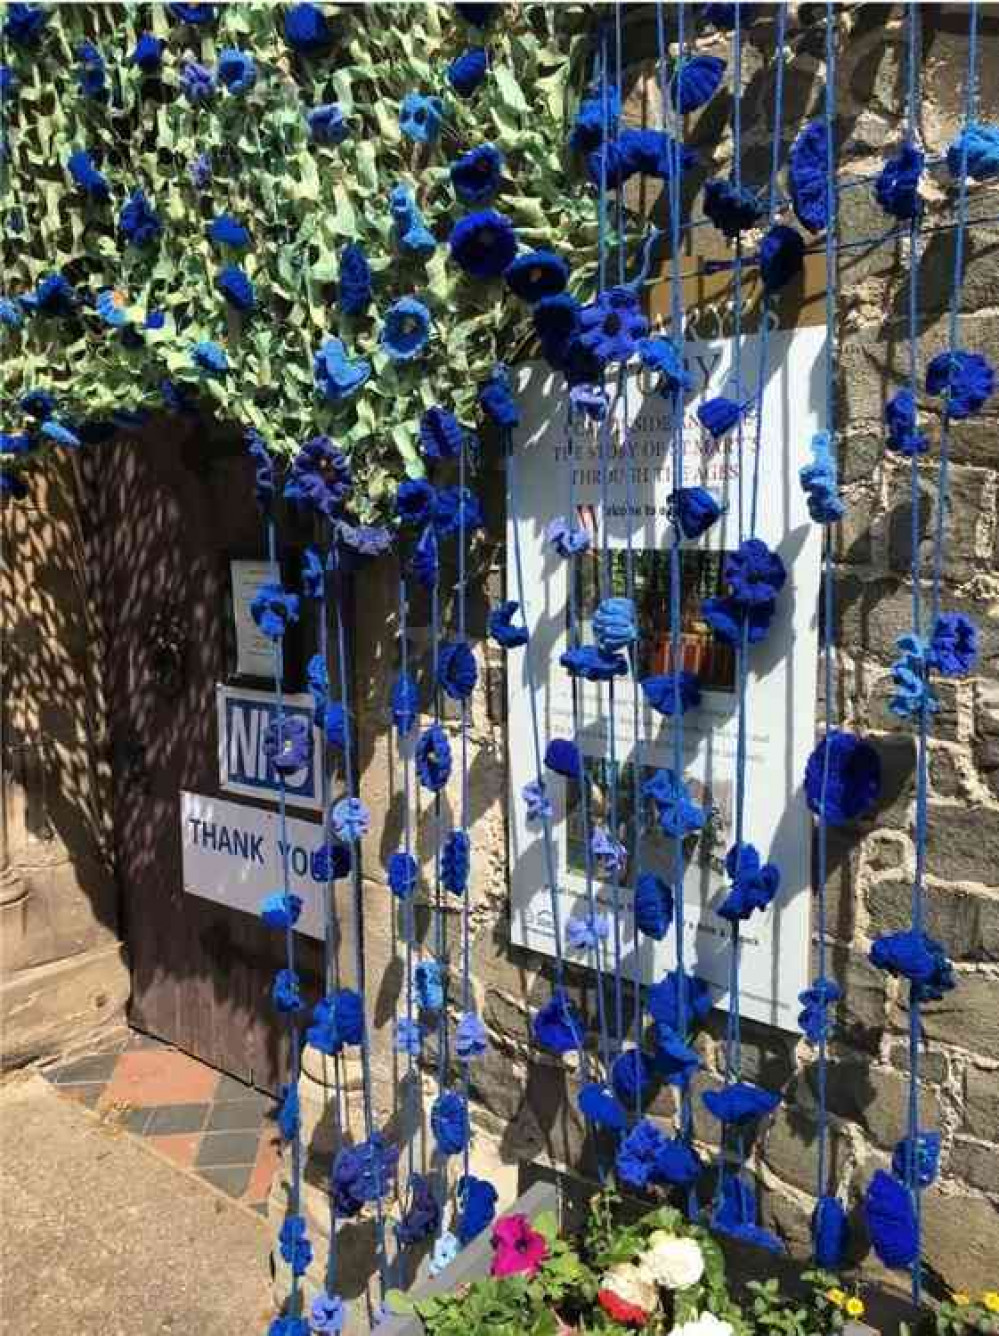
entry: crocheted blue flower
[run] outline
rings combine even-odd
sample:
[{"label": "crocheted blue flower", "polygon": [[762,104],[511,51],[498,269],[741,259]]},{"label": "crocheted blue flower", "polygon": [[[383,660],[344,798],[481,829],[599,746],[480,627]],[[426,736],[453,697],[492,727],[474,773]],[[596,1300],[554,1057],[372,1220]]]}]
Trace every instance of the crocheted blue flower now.
[{"label": "crocheted blue flower", "polygon": [[460,1154],[469,1142],[470,1130],[467,1105],[463,1097],[455,1092],[445,1092],[436,1099],[431,1107],[430,1122],[438,1151],[447,1156]]},{"label": "crocheted blue flower", "polygon": [[639,1049],[632,1048],[623,1050],[614,1061],[611,1068],[611,1082],[616,1096],[627,1109],[632,1110],[638,1105],[644,1106],[655,1092],[655,1077],[652,1060],[646,1053]]},{"label": "crocheted blue flower", "polygon": [[624,1185],[640,1190],[645,1190],[653,1180],[657,1156],[666,1139],[664,1134],[648,1119],[640,1120],[619,1145],[615,1158],[615,1174]]},{"label": "crocheted blue flower", "polygon": [[555,738],[547,744],[544,761],[546,767],[568,779],[581,780],[583,773],[583,766],[580,753],[575,743],[570,740]]},{"label": "crocheted blue flower", "polygon": [[876,749],[868,742],[842,730],[833,730],[822,739],[810,755],[805,772],[805,788],[806,800],[811,811],[824,818],[829,825],[841,825],[866,813],[876,804],[881,790],[881,763]]},{"label": "crocheted blue flower", "polygon": [[512,224],[507,217],[491,209],[466,215],[457,222],[450,233],[449,242],[452,259],[470,277],[482,280],[501,276],[516,256],[517,238]]},{"label": "crocheted blue flower", "polygon": [[335,146],[344,142],[349,136],[350,130],[346,115],[338,103],[319,104],[307,111],[305,117],[312,143],[325,146]]},{"label": "crocheted blue flower", "polygon": [[616,87],[607,87],[596,95],[586,98],[581,103],[569,139],[570,146],[577,152],[588,153],[598,148],[603,141],[605,121],[608,133],[613,136],[621,113],[620,96]]},{"label": "crocheted blue flower", "polygon": [[505,650],[519,647],[527,643],[529,639],[528,628],[522,624],[517,625],[513,624],[513,618],[520,608],[519,602],[512,600],[504,600],[490,610],[488,618],[488,635]]},{"label": "crocheted blue flower", "polygon": [[433,1248],[430,1262],[428,1266],[428,1273],[431,1278],[438,1276],[450,1266],[458,1256],[459,1250],[459,1241],[455,1235],[445,1230],[437,1239]]},{"label": "crocheted blue flower", "polygon": [[267,1328],[267,1336],[310,1336],[309,1324],[306,1319],[289,1315],[283,1315],[273,1319]]},{"label": "crocheted blue flower", "polygon": [[798,1025],[810,1043],[817,1044],[831,1033],[831,1025],[828,1013],[829,1008],[836,1005],[842,998],[842,988],[833,980],[819,976],[810,987],[801,992],[798,999],[804,1007],[798,1017]]},{"label": "crocheted blue flower", "polygon": [[302,1010],[304,1006],[300,991],[300,982],[297,974],[292,970],[285,968],[276,972],[272,985],[272,1000],[276,1009],[284,1015]]},{"label": "crocheted blue flower", "polygon": [[227,91],[238,96],[251,90],[256,81],[257,72],[255,62],[250,54],[233,48],[224,48],[219,52],[218,63],[218,80]]},{"label": "crocheted blue flower", "polygon": [[498,426],[505,428],[511,428],[520,424],[520,413],[513,395],[510,377],[506,367],[498,363],[492,370],[487,380],[479,390],[478,401],[485,414]]},{"label": "crocheted blue flower", "polygon": [[343,1331],[347,1318],[347,1306],[340,1296],[322,1292],[315,1297],[310,1308],[308,1325],[311,1332],[324,1336],[338,1336]]},{"label": "crocheted blue flower", "polygon": [[410,360],[417,356],[426,348],[430,335],[431,319],[429,310],[424,304],[412,297],[404,297],[397,301],[387,310],[379,337],[380,344],[391,360],[398,362]]},{"label": "crocheted blue flower", "polygon": [[306,1222],[303,1216],[289,1215],[284,1221],[279,1233],[279,1245],[282,1258],[289,1263],[294,1277],[303,1275],[312,1261],[313,1249],[306,1232]]},{"label": "crocheted blue flower", "polygon": [[455,1037],[455,1052],[460,1061],[468,1061],[482,1056],[488,1051],[488,1037],[485,1025],[475,1013],[469,1012],[463,1015],[456,1028]]},{"label": "crocheted blue flower", "polygon": [[450,165],[450,178],[456,195],[461,202],[468,205],[484,204],[497,193],[504,167],[504,157],[493,144],[485,143],[473,148],[461,155]]},{"label": "crocheted blue flower", "polygon": [[476,685],[478,678],[477,664],[473,653],[466,642],[444,642],[439,646],[437,659],[436,676],[438,684],[448,697],[457,701],[465,701],[470,697]]},{"label": "crocheted blue flower", "polygon": [[687,1145],[679,1139],[664,1137],[656,1151],[652,1171],[652,1181],[665,1186],[685,1187],[690,1185],[699,1177],[703,1167],[698,1155]]},{"label": "crocheted blue flower", "polygon": [[45,439],[55,444],[71,449],[78,449],[82,443],[80,438],[75,431],[51,417],[43,423],[40,429],[40,435]]},{"label": "crocheted blue flower", "polygon": [[419,708],[419,696],[415,681],[408,675],[400,674],[393,686],[391,696],[391,709],[393,722],[400,736],[405,736],[411,731],[417,720]]},{"label": "crocheted blue flower", "polygon": [[914,1170],[920,1184],[923,1188],[929,1186],[936,1180],[938,1173],[942,1139],[940,1133],[935,1131],[920,1131],[915,1138],[905,1137],[895,1145],[892,1158],[892,1172],[899,1181],[909,1183],[910,1171]]},{"label": "crocheted blue flower", "polygon": [[593,632],[598,645],[604,654],[611,654],[635,643],[638,638],[638,632],[634,602],[630,598],[616,596],[603,599],[599,604],[593,616]]},{"label": "crocheted blue flower", "polygon": [[105,289],[98,294],[95,304],[96,312],[106,324],[113,328],[123,329],[129,326],[131,318],[129,310],[127,295],[115,289]]},{"label": "crocheted blue flower", "polygon": [[609,364],[627,361],[636,351],[637,342],[647,334],[648,324],[641,310],[640,297],[632,289],[624,286],[616,286],[604,291],[590,304],[582,308],[579,314],[580,333],[579,338],[583,347],[594,354],[602,363]]},{"label": "crocheted blue flower", "polygon": [[718,396],[705,401],[697,408],[697,417],[701,425],[716,441],[735,428],[750,407],[750,403],[741,403],[723,396]]},{"label": "crocheted blue flower", "polygon": [[162,53],[166,42],[150,33],[143,33],[139,37],[128,61],[146,73],[152,73],[158,71],[162,62]]},{"label": "crocheted blue flower", "polygon": [[214,22],[216,15],[216,5],[211,3],[172,3],[167,6],[171,15],[179,22],[197,26],[205,25]]},{"label": "crocheted blue flower", "polygon": [[221,214],[216,216],[208,226],[207,231],[208,238],[213,244],[230,246],[236,248],[242,248],[248,246],[250,241],[249,231],[234,216],[227,214]]},{"label": "crocheted blue flower", "polygon": [[698,160],[696,153],[664,132],[648,129],[626,128],[616,140],[605,144],[587,156],[587,172],[592,182],[598,186],[603,180],[608,189],[617,189],[636,174],[656,177],[664,181],[669,180],[678,168],[681,175],[695,165]]},{"label": "crocheted blue flower", "polygon": [[918,1254],[918,1230],[911,1195],[905,1187],[885,1171],[877,1170],[872,1178],[864,1198],[864,1212],[872,1246],[884,1265],[893,1269],[908,1267],[915,1261]]},{"label": "crocheted blue flower", "polygon": [[303,902],[300,896],[276,891],[265,897],[260,906],[260,916],[265,925],[271,928],[284,930],[296,923],[300,916]]},{"label": "crocheted blue flower", "polygon": [[658,1022],[654,1024],[655,1048],[652,1057],[653,1065],[656,1073],[670,1084],[682,1088],[686,1087],[692,1077],[701,1067],[701,1061],[696,1051],[682,1040],[675,1030]]},{"label": "crocheted blue flower", "polygon": [[398,122],[402,134],[417,143],[428,144],[435,142],[439,136],[443,118],[444,105],[441,98],[434,96],[425,96],[416,92],[409,92],[404,98],[399,108]]},{"label": "crocheted blue flower", "polygon": [[660,824],[664,832],[674,838],[682,838],[703,828],[706,820],[706,812],[692,801],[686,784],[670,769],[658,769],[652,777],[643,784],[642,795],[655,803]]},{"label": "crocheted blue flower", "polygon": [[345,878],[350,872],[352,865],[352,856],[349,846],[336,842],[321,845],[312,854],[310,859],[312,879],[318,882],[327,883]]},{"label": "crocheted blue flower", "polygon": [[298,596],[283,589],[280,585],[270,582],[266,582],[258,586],[250,606],[251,616],[262,633],[272,640],[279,639],[285,632],[288,626],[298,621],[300,601]]},{"label": "crocheted blue flower", "polygon": [[441,538],[457,535],[462,528],[466,536],[475,530],[484,527],[484,520],[478,500],[471,490],[454,485],[438,489],[433,499],[432,519],[435,532]]},{"label": "crocheted blue flower", "polygon": [[711,24],[720,30],[730,31],[735,25],[737,5],[733,3],[704,3],[699,6],[700,16],[705,23]]},{"label": "crocheted blue flower", "polygon": [[210,155],[206,152],[202,152],[190,161],[187,168],[188,174],[193,186],[198,190],[205,190],[210,183],[213,175],[212,161]]},{"label": "crocheted blue flower", "polygon": [[836,523],[842,518],[846,508],[838,492],[838,469],[832,450],[832,441],[829,432],[820,432],[813,435],[811,442],[813,457],[812,463],[802,466],[799,471],[799,480],[806,497],[810,517],[815,523],[826,525]]},{"label": "crocheted blue flower", "polygon": [[624,871],[627,861],[627,850],[623,843],[613,838],[605,827],[598,825],[593,828],[590,843],[590,852],[593,859],[602,862],[606,875],[619,875]]},{"label": "crocheted blue flower", "polygon": [[97,200],[107,200],[110,196],[110,189],[108,181],[96,167],[90,154],[84,150],[78,149],[71,154],[66,165],[76,186],[89,198]]},{"label": "crocheted blue flower", "polygon": [[25,321],[20,307],[16,302],[8,298],[0,298],[0,324],[11,329],[20,329]]},{"label": "crocheted blue flower", "polygon": [[245,313],[253,310],[255,303],[255,294],[254,285],[242,269],[234,265],[227,265],[220,271],[216,281],[218,289],[234,308]]},{"label": "crocheted blue flower", "polygon": [[896,156],[888,159],[875,182],[875,196],[880,207],[890,215],[900,220],[911,220],[922,213],[922,201],[919,194],[919,184],[925,161],[923,153],[913,144],[905,143]]},{"label": "crocheted blue flower", "polygon": [[379,525],[351,525],[341,520],[337,527],[337,533],[342,543],[360,558],[380,556],[392,547],[392,533],[387,527]]},{"label": "crocheted blue flower", "polygon": [[946,157],[948,170],[955,180],[960,180],[964,173],[977,182],[999,179],[999,126],[978,122],[971,122],[948,148]]},{"label": "crocheted blue flower", "polygon": [[423,1029],[418,1022],[408,1018],[399,1018],[396,1022],[394,1032],[394,1048],[397,1053],[414,1057],[419,1057],[422,1049]]},{"label": "crocheted blue flower", "polygon": [[340,988],[327,1001],[329,1005],[333,1024],[342,1042],[349,1045],[360,1045],[364,1042],[365,1028],[364,1011],[362,999],[356,991],[348,988]]},{"label": "crocheted blue flower", "polygon": [[431,792],[440,792],[446,784],[451,772],[452,764],[451,748],[446,734],[441,726],[436,724],[428,727],[422,734],[417,744],[415,755],[418,776],[421,784]]},{"label": "crocheted blue flower", "polygon": [[566,921],[566,940],[571,948],[578,951],[595,951],[609,938],[610,924],[606,915],[596,914],[587,912],[580,916],[573,915]]},{"label": "crocheted blue flower", "polygon": [[536,1014],[532,1028],[535,1040],[540,1046],[560,1055],[581,1048],[583,1043],[583,1027],[577,1012],[563,989],[555,988],[550,999]]},{"label": "crocheted blue flower", "polygon": [[967,675],[973,668],[979,654],[978,629],[975,623],[962,613],[942,613],[937,616],[930,642],[927,657],[928,664],[944,676],[955,677]]},{"label": "crocheted blue flower", "polygon": [[626,676],[628,672],[628,663],[626,658],[618,654],[605,652],[596,646],[589,645],[574,647],[564,652],[560,657],[560,663],[573,678],[581,677],[590,682],[610,682],[613,678]]},{"label": "crocheted blue flower", "polygon": [[891,666],[892,679],[897,689],[889,704],[890,711],[900,717],[918,718],[923,712],[931,715],[939,709],[939,702],[928,681],[929,661],[927,644],[911,633],[898,638],[896,644],[901,652],[900,656]]},{"label": "crocheted blue flower", "polygon": [[393,893],[400,899],[406,899],[413,895],[419,883],[419,867],[414,857],[404,852],[395,852],[389,858],[387,868],[388,883]]},{"label": "crocheted blue flower", "polygon": [[390,193],[390,209],[393,220],[393,229],[396,240],[401,249],[409,253],[426,258],[434,252],[437,243],[427,227],[409,189],[404,184],[397,184]]},{"label": "crocheted blue flower", "polygon": [[488,66],[488,53],[484,48],[479,47],[469,49],[460,55],[448,66],[447,73],[448,82],[456,93],[463,98],[471,97],[485,79]]},{"label": "crocheted blue flower", "polygon": [[422,1010],[437,1011],[442,1007],[444,999],[443,977],[440,964],[434,960],[425,960],[416,965],[413,976],[413,983],[418,1007]]},{"label": "crocheted blue flower", "polygon": [[[313,600],[321,599],[324,595],[325,573],[325,564],[317,551],[311,547],[307,547],[302,554],[301,577],[302,595]],[[328,687],[328,679],[325,662],[321,655],[314,655],[307,666],[307,679],[317,710],[322,703],[317,697],[317,692],[321,690],[324,698]]]},{"label": "crocheted blue flower", "polygon": [[806,244],[800,233],[789,225],[777,224],[770,228],[761,241],[758,260],[765,293],[771,295],[784,287],[802,271]]},{"label": "crocheted blue flower", "polygon": [[657,712],[667,717],[671,717],[677,713],[683,714],[701,703],[701,694],[699,680],[695,674],[682,670],[673,674],[658,675],[643,679],[640,684],[643,693],[649,705]]},{"label": "crocheted blue flower", "polygon": [[285,11],[284,22],[284,36],[289,46],[302,54],[311,55],[326,49],[332,43],[332,34],[321,6],[311,3],[297,3],[292,5]]},{"label": "crocheted blue flower", "polygon": [[671,398],[683,394],[693,388],[693,378],[683,365],[682,355],[673,341],[662,337],[649,337],[638,340],[637,348],[643,367],[659,378],[655,390],[664,397]]},{"label": "crocheted blue flower", "polygon": [[390,1192],[397,1169],[399,1154],[398,1147],[387,1141],[381,1132],[374,1131],[368,1139],[340,1151],[335,1160],[330,1178],[331,1195],[338,1215],[350,1218],[357,1215],[365,1204],[386,1196]]},{"label": "crocheted blue flower", "polygon": [[467,890],[470,867],[470,839],[467,833],[461,830],[454,830],[448,835],[443,844],[441,852],[441,883],[444,889],[455,895],[464,895]]},{"label": "crocheted blue flower", "polygon": [[8,497],[15,501],[25,499],[28,494],[28,489],[23,479],[8,468],[0,468],[0,497]]},{"label": "crocheted blue flower", "polygon": [[945,396],[948,416],[955,420],[963,420],[981,409],[994,390],[995,378],[993,369],[984,357],[979,354],[957,350],[939,354],[932,359],[927,368],[926,381],[926,393]]},{"label": "crocheted blue flower", "polygon": [[286,1141],[292,1141],[299,1135],[300,1121],[300,1105],[297,1087],[293,1084],[282,1084],[278,1091],[278,1100],[279,1106],[276,1119],[281,1136]]},{"label": "crocheted blue flower", "polygon": [[942,945],[924,933],[908,930],[880,936],[874,942],[870,951],[870,958],[873,964],[894,976],[907,978],[913,986],[913,993],[922,1001],[938,1000],[956,986],[952,966]]},{"label": "crocheted blue flower", "polygon": [[544,298],[552,298],[563,292],[568,282],[569,266],[563,258],[548,250],[526,252],[513,260],[503,274],[507,284],[515,295],[533,305]]},{"label": "crocheted blue flower", "polygon": [[17,433],[10,433],[0,432],[0,455],[16,456],[29,454],[34,447],[34,443],[29,435],[23,432]]},{"label": "crocheted blue flower", "polygon": [[908,458],[925,453],[928,448],[928,440],[925,433],[916,430],[917,418],[917,408],[915,398],[911,390],[905,388],[900,390],[886,402],[885,415],[888,432],[887,445]]},{"label": "crocheted blue flower", "polygon": [[203,373],[211,375],[225,375],[229,369],[229,364],[226,352],[219,344],[209,340],[202,340],[193,345],[191,352],[192,362]]},{"label": "crocheted blue flower", "polygon": [[726,872],[733,882],[730,891],[715,911],[722,917],[731,922],[741,921],[749,918],[753,912],[765,910],[774,899],[780,884],[780,870],[772,863],[763,864],[759,853],[753,845],[744,843],[730,847],[725,860]]},{"label": "crocheted blue flower", "polygon": [[78,298],[74,288],[61,273],[54,273],[45,276],[39,281],[32,297],[23,299],[25,307],[28,311],[35,310],[46,316],[67,316],[72,314],[76,308]]},{"label": "crocheted blue flower", "polygon": [[674,905],[672,888],[657,874],[647,871],[640,874],[635,887],[634,904],[635,923],[637,930],[653,940],[660,941],[666,937],[672,922]]},{"label": "crocheted blue flower", "polygon": [[838,1270],[844,1262],[850,1235],[848,1215],[838,1198],[826,1195],[818,1199],[811,1218],[811,1230],[813,1257],[816,1265],[827,1270]]},{"label": "crocheted blue flower", "polygon": [[364,803],[359,798],[347,797],[338,801],[330,811],[330,826],[336,838],[348,843],[353,843],[361,839],[368,831],[370,824],[370,814]]},{"label": "crocheted blue flower", "polygon": [[397,490],[395,501],[395,513],[403,524],[421,525],[426,523],[431,515],[435,492],[431,483],[425,479],[407,479],[402,480]]},{"label": "crocheted blue flower", "polygon": [[459,1242],[464,1246],[480,1235],[493,1220],[498,1196],[496,1189],[486,1180],[468,1175],[458,1179],[456,1191],[459,1213],[456,1227]]},{"label": "crocheted blue flower", "polygon": [[729,240],[735,239],[743,232],[756,226],[766,214],[766,206],[752,190],[728,180],[715,179],[707,181],[704,188],[703,210],[706,217]]},{"label": "crocheted blue flower", "polygon": [[442,1219],[441,1207],[434,1195],[430,1177],[417,1173],[412,1173],[407,1184],[407,1205],[395,1227],[395,1235],[400,1246],[406,1247],[420,1242],[435,1233]]},{"label": "crocheted blue flower", "polygon": [[212,99],[216,91],[216,81],[214,72],[199,62],[189,60],[184,63],[180,79],[180,87],[183,94],[190,103],[195,106],[206,103]]},{"label": "crocheted blue flower", "polygon": [[554,814],[554,809],[551,801],[548,797],[543,781],[531,781],[523,787],[521,794],[525,804],[525,819],[528,825],[541,824],[552,819]]},{"label": "crocheted blue flower", "polygon": [[702,1093],[702,1101],[710,1114],[725,1125],[746,1126],[773,1111],[781,1101],[780,1092],[772,1092],[745,1082],[736,1082],[719,1091],[713,1089]]},{"label": "crocheted blue flower", "polygon": [[49,21],[50,15],[49,11],[41,5],[26,3],[11,3],[6,8],[6,16],[3,28],[3,34],[13,45],[23,47],[35,46]]},{"label": "crocheted blue flower", "polygon": [[[650,986],[647,992],[646,1004],[649,1014],[657,1024],[676,1031],[680,1029],[679,1019],[680,1015],[679,999],[681,978],[678,971],[672,971],[666,975],[660,983]],[[688,1027],[695,1022],[702,1020],[708,1015],[712,1006],[710,987],[706,981],[697,976],[683,975],[684,1010]]]},{"label": "crocheted blue flower", "polygon": [[428,524],[422,532],[414,548],[410,564],[411,571],[416,580],[428,590],[432,588],[437,579],[439,571],[439,556],[437,536],[432,525]]},{"label": "crocheted blue flower", "polygon": [[349,464],[344,454],[328,436],[316,436],[305,442],[293,458],[283,491],[285,499],[312,510],[318,514],[331,518],[339,513],[352,491],[352,477]]},{"label": "crocheted blue flower", "polygon": [[88,40],[77,45],[76,53],[81,63],[76,72],[77,84],[82,95],[98,101],[105,101],[109,94],[106,65],[96,45]]},{"label": "crocheted blue flower", "polygon": [[670,94],[673,108],[682,114],[687,114],[706,104],[721,85],[726,65],[725,61],[717,56],[699,55],[680,61],[673,75],[670,85]]},{"label": "crocheted blue flower", "polygon": [[565,517],[560,516],[550,521],[545,532],[545,541],[555,548],[559,555],[566,559],[587,551],[590,546],[590,536],[586,530],[570,526]]},{"label": "crocheted blue flower", "polygon": [[314,355],[313,368],[316,387],[321,396],[330,402],[340,402],[350,398],[366,383],[371,374],[371,364],[364,359],[349,360],[345,346],[340,338],[331,336],[323,340],[320,348]]},{"label": "crocheted blue flower", "polygon": [[793,209],[799,221],[810,232],[817,233],[827,225],[829,206],[827,186],[827,166],[829,154],[829,136],[826,121],[814,121],[804,127],[793,142],[790,152],[788,174]]},{"label": "crocheted blue flower", "polygon": [[465,436],[465,432],[455,415],[439,406],[435,405],[426,411],[420,421],[419,436],[421,448],[425,457],[434,461],[456,458],[460,455]]},{"label": "crocheted blue flower", "polygon": [[158,239],[162,232],[162,222],[142,190],[136,190],[129,197],[121,212],[119,219],[119,228],[122,236],[128,243],[140,247],[151,243]]},{"label": "crocheted blue flower", "polygon": [[42,389],[33,389],[22,394],[19,400],[19,406],[25,415],[39,421],[43,421],[52,415],[55,410],[56,404],[55,398],[49,391]]},{"label": "crocheted blue flower", "polygon": [[308,721],[296,715],[274,719],[263,732],[262,749],[271,767],[281,776],[293,774],[310,764],[313,747],[312,730]]},{"label": "crocheted blue flower", "polygon": [[627,1125],[627,1115],[608,1087],[596,1081],[582,1085],[577,1100],[578,1108],[585,1118],[596,1126],[606,1128],[613,1131],[623,1131]]},{"label": "crocheted blue flower", "polygon": [[736,551],[728,554],[724,563],[723,574],[731,595],[740,605],[750,607],[774,602],[786,582],[786,570],[783,562],[777,553],[771,551],[762,540],[752,538],[744,541]]},{"label": "crocheted blue flower", "polygon": [[670,517],[678,527],[685,538],[692,541],[697,539],[710,529],[723,512],[724,508],[705,488],[694,486],[678,489],[671,493],[668,503]]},{"label": "crocheted blue flower", "polygon": [[[577,342],[582,307],[576,298],[562,291],[551,296],[543,296],[538,299],[532,311],[532,321],[540,342],[542,355],[553,369],[567,371],[572,351]],[[519,259],[514,261],[507,272],[515,270],[520,263]]]}]

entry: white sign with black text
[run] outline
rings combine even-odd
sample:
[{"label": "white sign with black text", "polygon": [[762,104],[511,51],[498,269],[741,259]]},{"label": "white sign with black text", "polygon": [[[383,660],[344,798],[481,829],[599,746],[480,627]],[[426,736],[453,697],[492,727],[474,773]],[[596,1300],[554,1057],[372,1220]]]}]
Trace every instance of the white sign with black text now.
[{"label": "white sign with black text", "polygon": [[275,661],[273,642],[259,630],[251,615],[250,606],[260,585],[274,580],[273,566],[265,559],[244,560],[232,558],[230,566],[236,652],[236,671],[237,675],[273,680]]}]

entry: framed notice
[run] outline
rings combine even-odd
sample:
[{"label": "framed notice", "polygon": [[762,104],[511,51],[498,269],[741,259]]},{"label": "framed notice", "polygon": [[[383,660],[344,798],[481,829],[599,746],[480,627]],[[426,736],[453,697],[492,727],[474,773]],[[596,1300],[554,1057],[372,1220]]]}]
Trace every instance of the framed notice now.
[{"label": "framed notice", "polygon": [[235,661],[234,670],[237,677],[274,681],[274,645],[258,628],[249,610],[259,585],[273,579],[273,566],[265,559],[234,559],[230,560],[230,582]]}]

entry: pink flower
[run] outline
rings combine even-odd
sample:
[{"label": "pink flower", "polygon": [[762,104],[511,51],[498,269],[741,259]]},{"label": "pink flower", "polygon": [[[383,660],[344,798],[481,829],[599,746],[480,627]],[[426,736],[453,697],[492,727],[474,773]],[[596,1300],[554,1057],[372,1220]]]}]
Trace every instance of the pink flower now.
[{"label": "pink flower", "polygon": [[526,1216],[519,1214],[505,1217],[497,1221],[492,1234],[492,1241],[495,1251],[490,1273],[494,1277],[505,1277],[520,1273],[535,1275],[548,1255],[547,1241],[542,1234],[532,1229]]}]

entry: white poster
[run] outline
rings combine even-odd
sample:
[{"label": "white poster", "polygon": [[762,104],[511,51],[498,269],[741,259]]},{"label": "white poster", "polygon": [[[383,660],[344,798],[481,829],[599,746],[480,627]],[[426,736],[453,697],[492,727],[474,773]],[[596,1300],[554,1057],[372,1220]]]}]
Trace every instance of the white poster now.
[{"label": "white poster", "polygon": [[259,586],[274,580],[273,566],[265,559],[248,560],[234,559],[230,562],[236,649],[236,675],[274,680],[274,643],[261,632],[252,618],[250,606]]},{"label": "white poster", "polygon": [[[763,412],[756,535],[780,553],[789,574],[767,640],[751,650],[748,689],[748,764],[744,838],[781,869],[781,889],[772,907],[742,925],[741,1014],[789,1030],[796,1029],[797,997],[810,977],[810,821],[802,790],[804,766],[814,743],[821,532],[809,519],[797,474],[825,417],[821,326],[771,333]],[[732,342],[688,343],[688,365],[696,380],[684,420],[684,485],[704,485],[728,510],[700,541],[685,543],[682,551],[681,666],[699,675],[703,702],[684,716],[684,776],[695,802],[709,811],[708,824],[686,853],[684,941],[686,969],[709,981],[717,1005],[727,1005],[730,928],[714,911],[728,889],[723,860],[734,839],[734,789],[737,713],[734,652],[715,637],[698,612],[703,598],[719,593],[723,553],[738,546],[740,498],[748,536],[757,416],[746,419],[741,473],[735,434],[717,444],[700,428],[695,409],[705,398],[740,395],[732,380]],[[577,430],[574,460],[568,458],[565,395],[546,368],[525,368],[518,388],[523,420],[515,444],[527,616],[532,635],[541,746],[553,737],[573,738],[571,680],[557,660],[568,646],[569,564],[544,541],[552,517],[571,514],[572,521],[591,530],[591,553],[576,560],[583,643],[592,643],[589,621],[600,596],[601,465],[598,426]],[[639,677],[667,672],[670,655],[670,539],[667,500],[673,488],[668,405],[643,374],[629,377],[627,399],[610,431],[607,530],[614,594],[626,592],[628,531],[640,630]],[[512,651],[507,658],[510,727],[512,932],[515,943],[551,955],[555,950],[541,826],[527,826],[521,789],[535,777],[524,654]],[[641,936],[636,960],[631,903],[634,861],[633,685],[630,676],[614,683],[617,835],[630,852],[618,895],[624,976],[655,982],[676,965],[675,930],[661,943]],[[580,786],[545,772],[555,809],[554,836],[563,945],[566,919],[587,909]],[[583,683],[580,738],[589,785],[591,823],[611,827],[609,693],[606,684]],[[673,766],[671,721],[649,709],[639,692],[640,778]],[[642,799],[642,867],[673,881],[674,849]],[[760,339],[743,339],[742,396],[756,386]],[[611,912],[613,887],[605,878],[594,885],[602,911]],[[512,529],[508,534],[508,597],[516,598]],[[586,954],[563,946],[569,958],[585,964]],[[613,970],[612,932],[603,960]]]}]

